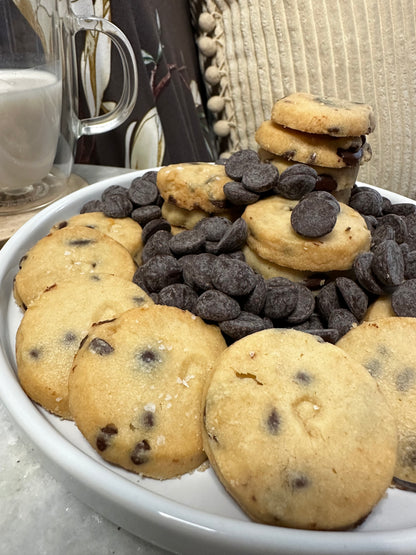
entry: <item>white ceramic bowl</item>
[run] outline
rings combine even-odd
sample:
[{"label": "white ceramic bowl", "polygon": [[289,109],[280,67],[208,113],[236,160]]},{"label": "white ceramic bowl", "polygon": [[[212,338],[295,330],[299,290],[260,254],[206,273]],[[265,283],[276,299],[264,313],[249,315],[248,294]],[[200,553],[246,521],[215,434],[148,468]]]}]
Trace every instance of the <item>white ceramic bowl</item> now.
[{"label": "white ceramic bowl", "polygon": [[[116,184],[128,186],[133,178],[145,172],[136,172],[106,180],[78,191],[48,207],[28,221],[6,244],[0,252],[0,397],[16,423],[33,443],[48,470],[82,501],[118,525],[138,536],[163,548],[183,554],[210,553],[247,555],[255,553],[279,555],[326,554],[401,554],[414,555],[416,551],[416,493],[390,489],[363,524],[352,531],[340,532],[325,532],[287,529],[258,524],[250,521],[224,490],[212,470],[196,471],[179,479],[160,481],[143,478],[108,464],[99,457],[82,436],[74,424],[51,415],[31,402],[22,390],[16,377],[16,366],[14,352],[15,334],[22,315],[14,301],[12,292],[13,280],[20,259],[33,244],[47,233],[53,224],[79,212],[80,207],[89,200],[98,198],[106,187]],[[398,195],[380,191],[394,202],[409,201]]]}]

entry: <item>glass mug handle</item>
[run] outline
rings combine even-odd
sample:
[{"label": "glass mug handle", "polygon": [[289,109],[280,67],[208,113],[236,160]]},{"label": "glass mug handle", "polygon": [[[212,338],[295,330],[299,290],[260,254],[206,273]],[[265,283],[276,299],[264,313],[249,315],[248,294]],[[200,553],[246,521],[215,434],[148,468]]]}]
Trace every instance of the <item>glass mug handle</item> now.
[{"label": "glass mug handle", "polygon": [[89,118],[81,119],[76,119],[74,132],[77,138],[83,135],[90,135],[107,132],[122,124],[129,116],[137,100],[138,80],[136,60],[132,47],[126,36],[116,25],[105,19],[93,16],[83,17],[70,14],[69,21],[70,28],[74,36],[79,31],[92,31],[101,32],[108,36],[116,47],[120,56],[123,74],[123,89],[119,100],[114,109],[105,114]]}]

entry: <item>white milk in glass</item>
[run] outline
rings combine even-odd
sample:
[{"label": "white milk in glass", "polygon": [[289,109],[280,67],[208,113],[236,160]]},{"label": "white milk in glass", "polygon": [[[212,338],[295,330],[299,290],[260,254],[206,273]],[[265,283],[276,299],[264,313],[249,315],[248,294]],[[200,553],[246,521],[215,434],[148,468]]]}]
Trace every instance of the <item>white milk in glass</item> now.
[{"label": "white milk in glass", "polygon": [[0,69],[0,189],[4,191],[12,191],[26,187],[37,182],[47,175],[53,164],[60,132],[62,84],[53,73],[44,70],[28,69]]}]

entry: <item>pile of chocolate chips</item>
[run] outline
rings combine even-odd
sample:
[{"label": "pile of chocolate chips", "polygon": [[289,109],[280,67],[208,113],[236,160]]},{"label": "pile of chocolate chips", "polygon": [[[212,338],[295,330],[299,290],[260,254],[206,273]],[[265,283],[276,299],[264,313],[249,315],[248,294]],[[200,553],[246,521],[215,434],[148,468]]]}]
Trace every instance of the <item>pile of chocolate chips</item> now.
[{"label": "pile of chocolate chips", "polygon": [[[280,277],[265,279],[247,264],[242,249],[247,239],[247,225],[241,217],[232,222],[220,216],[205,217],[192,229],[173,234],[169,223],[161,215],[162,199],[156,186],[157,172],[150,171],[132,181],[129,188],[116,185],[106,189],[99,200],[89,202],[83,206],[80,213],[99,211],[110,217],[130,217],[142,225],[142,262],[132,279],[153,298],[154,302],[188,310],[206,321],[218,325],[229,343],[254,332],[273,327],[298,329],[320,336],[323,340],[334,343],[354,325],[361,321],[370,302],[380,295],[392,293],[392,306],[397,316],[416,316],[416,206],[410,203],[393,205],[374,188],[354,186],[349,204],[363,215],[372,234],[371,251],[358,256],[351,275],[339,277],[330,282],[326,275],[313,276],[302,284]],[[317,175],[314,169],[302,164],[295,164],[280,175],[275,167],[268,163],[261,162],[254,151],[246,150],[234,154],[225,162],[225,170],[231,181],[223,188],[229,202],[241,207],[273,194],[300,201],[292,212],[292,227],[303,236],[315,237],[329,233],[335,224],[340,205],[333,196],[323,191],[316,191]],[[316,218],[307,217],[308,225],[302,215],[306,212],[316,214]],[[319,287],[319,292],[314,294],[313,289]]]}]

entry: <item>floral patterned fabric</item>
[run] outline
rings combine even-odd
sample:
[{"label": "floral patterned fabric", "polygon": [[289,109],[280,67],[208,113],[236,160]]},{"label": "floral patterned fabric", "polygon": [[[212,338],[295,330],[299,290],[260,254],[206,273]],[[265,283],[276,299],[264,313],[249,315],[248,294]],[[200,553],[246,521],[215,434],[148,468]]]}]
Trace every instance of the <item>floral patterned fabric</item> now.
[{"label": "floral patterned fabric", "polygon": [[[89,13],[109,19],[126,34],[136,55],[139,79],[138,98],[134,109],[127,121],[115,130],[99,135],[82,137],[78,140],[76,162],[128,167],[139,169],[186,161],[209,161],[216,158],[215,142],[205,114],[197,51],[187,0],[95,0],[73,0],[71,4],[73,11],[80,16]],[[119,97],[121,89],[121,68],[117,54],[111,48],[109,40],[104,36],[97,38],[88,33],[83,36],[77,36],[77,45],[80,62],[80,117],[90,117],[111,109]]]}]

